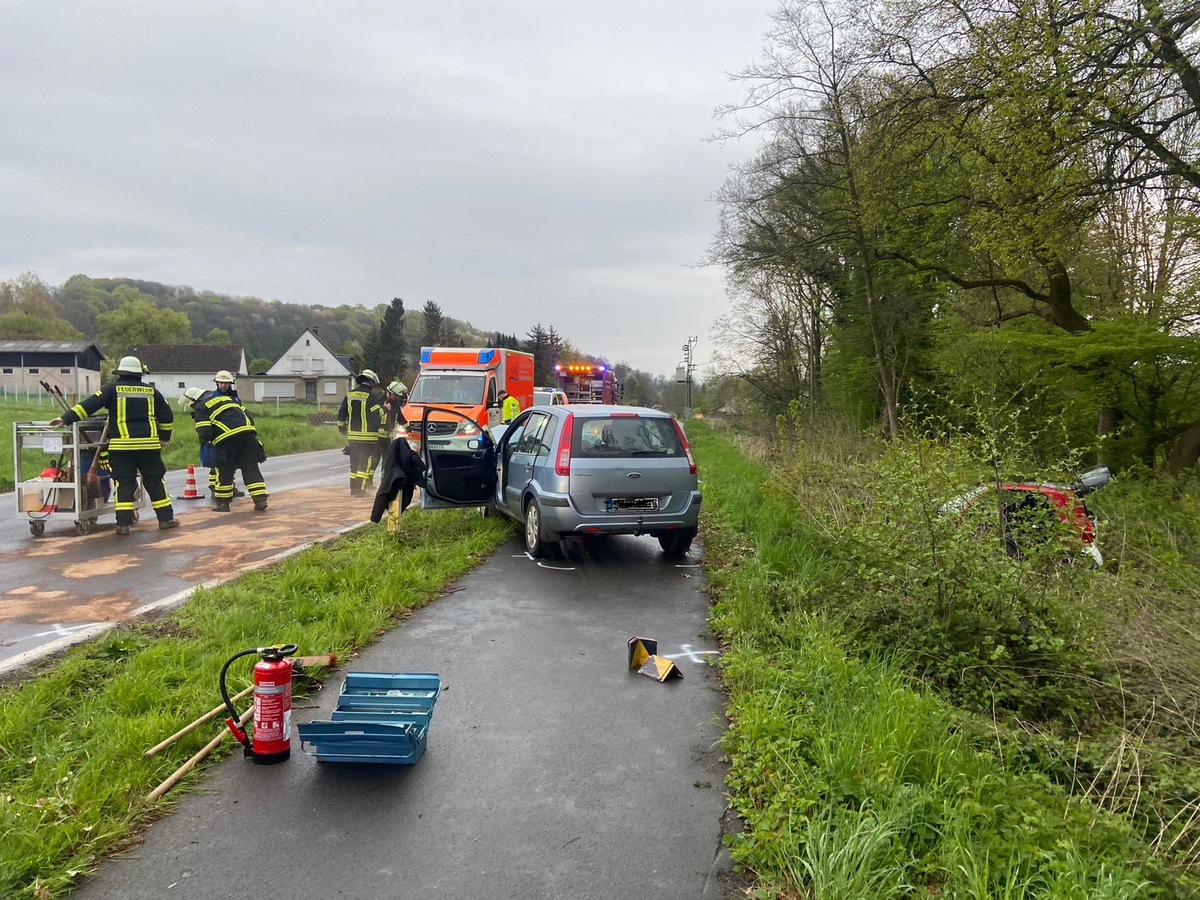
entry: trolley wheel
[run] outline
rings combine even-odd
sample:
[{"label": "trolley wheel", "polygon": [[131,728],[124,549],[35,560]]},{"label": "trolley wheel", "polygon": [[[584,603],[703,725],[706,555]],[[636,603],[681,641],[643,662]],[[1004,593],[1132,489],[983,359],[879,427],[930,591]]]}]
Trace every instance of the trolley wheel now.
[{"label": "trolley wheel", "polygon": [[77,532],[81,535],[86,535],[91,532],[95,519],[83,519],[75,522]]},{"label": "trolley wheel", "polygon": [[29,524],[31,533],[33,536],[38,537],[43,535],[45,530],[45,522],[38,520],[31,520]]}]

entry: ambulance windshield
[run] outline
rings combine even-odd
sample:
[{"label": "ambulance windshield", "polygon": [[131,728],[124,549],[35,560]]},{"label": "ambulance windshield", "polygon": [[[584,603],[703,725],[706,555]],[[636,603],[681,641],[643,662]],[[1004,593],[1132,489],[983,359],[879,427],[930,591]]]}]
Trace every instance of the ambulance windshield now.
[{"label": "ambulance windshield", "polygon": [[484,402],[484,376],[480,374],[447,374],[421,373],[413,386],[409,396],[409,402],[432,404],[452,404],[478,406]]}]

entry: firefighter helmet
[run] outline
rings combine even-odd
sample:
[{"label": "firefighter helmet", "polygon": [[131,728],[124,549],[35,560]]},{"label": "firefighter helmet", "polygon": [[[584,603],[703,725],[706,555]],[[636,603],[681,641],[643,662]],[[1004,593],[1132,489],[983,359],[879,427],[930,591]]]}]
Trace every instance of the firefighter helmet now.
[{"label": "firefighter helmet", "polygon": [[387,390],[391,393],[398,395],[403,395],[408,393],[408,390],[402,381],[397,380],[388,385]]},{"label": "firefighter helmet", "polygon": [[201,396],[205,393],[200,387],[190,387],[184,391],[180,399],[180,404],[189,407],[199,400]]},{"label": "firefighter helmet", "polygon": [[369,369],[365,369],[357,376],[357,380],[368,380],[373,383],[378,383],[378,377],[374,371]]},{"label": "firefighter helmet", "polygon": [[214,382],[219,383],[235,383],[235,376],[227,370],[222,370],[217,372],[214,378]]},{"label": "firefighter helmet", "polygon": [[135,356],[130,355],[120,359],[114,371],[121,374],[136,374],[141,375],[144,371],[141,361]]}]

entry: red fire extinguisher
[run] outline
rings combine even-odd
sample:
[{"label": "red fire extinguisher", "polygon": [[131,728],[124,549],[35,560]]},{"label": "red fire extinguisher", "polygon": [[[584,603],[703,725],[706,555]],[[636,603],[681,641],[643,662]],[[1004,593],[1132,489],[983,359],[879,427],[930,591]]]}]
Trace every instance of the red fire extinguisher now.
[{"label": "red fire extinguisher", "polygon": [[[254,648],[240,651],[226,661],[221,670],[219,680],[220,691],[229,715],[225,722],[237,740],[243,744],[245,757],[259,764],[272,764],[287,760],[290,755],[290,715],[291,711],[292,663],[287,657],[291,656],[299,649],[295,643],[277,646]],[[261,656],[253,670],[253,690],[254,704],[252,736],[239,726],[239,716],[230,698],[226,685],[226,674],[233,661],[248,655]]]}]

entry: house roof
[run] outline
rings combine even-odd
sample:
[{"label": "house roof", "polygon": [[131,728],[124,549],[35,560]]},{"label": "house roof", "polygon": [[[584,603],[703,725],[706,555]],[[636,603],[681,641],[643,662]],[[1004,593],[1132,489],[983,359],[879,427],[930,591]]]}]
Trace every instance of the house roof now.
[{"label": "house roof", "polygon": [[93,342],[85,341],[68,342],[43,340],[0,340],[0,352],[49,352],[53,353],[76,352],[85,352],[90,348],[94,348],[101,359],[107,358],[100,351]]},{"label": "house roof", "polygon": [[129,347],[127,352],[138,357],[152,374],[175,373],[196,373],[215,372],[223,369],[235,374],[247,374],[242,370],[244,351],[242,347],[202,345],[146,345]]}]

